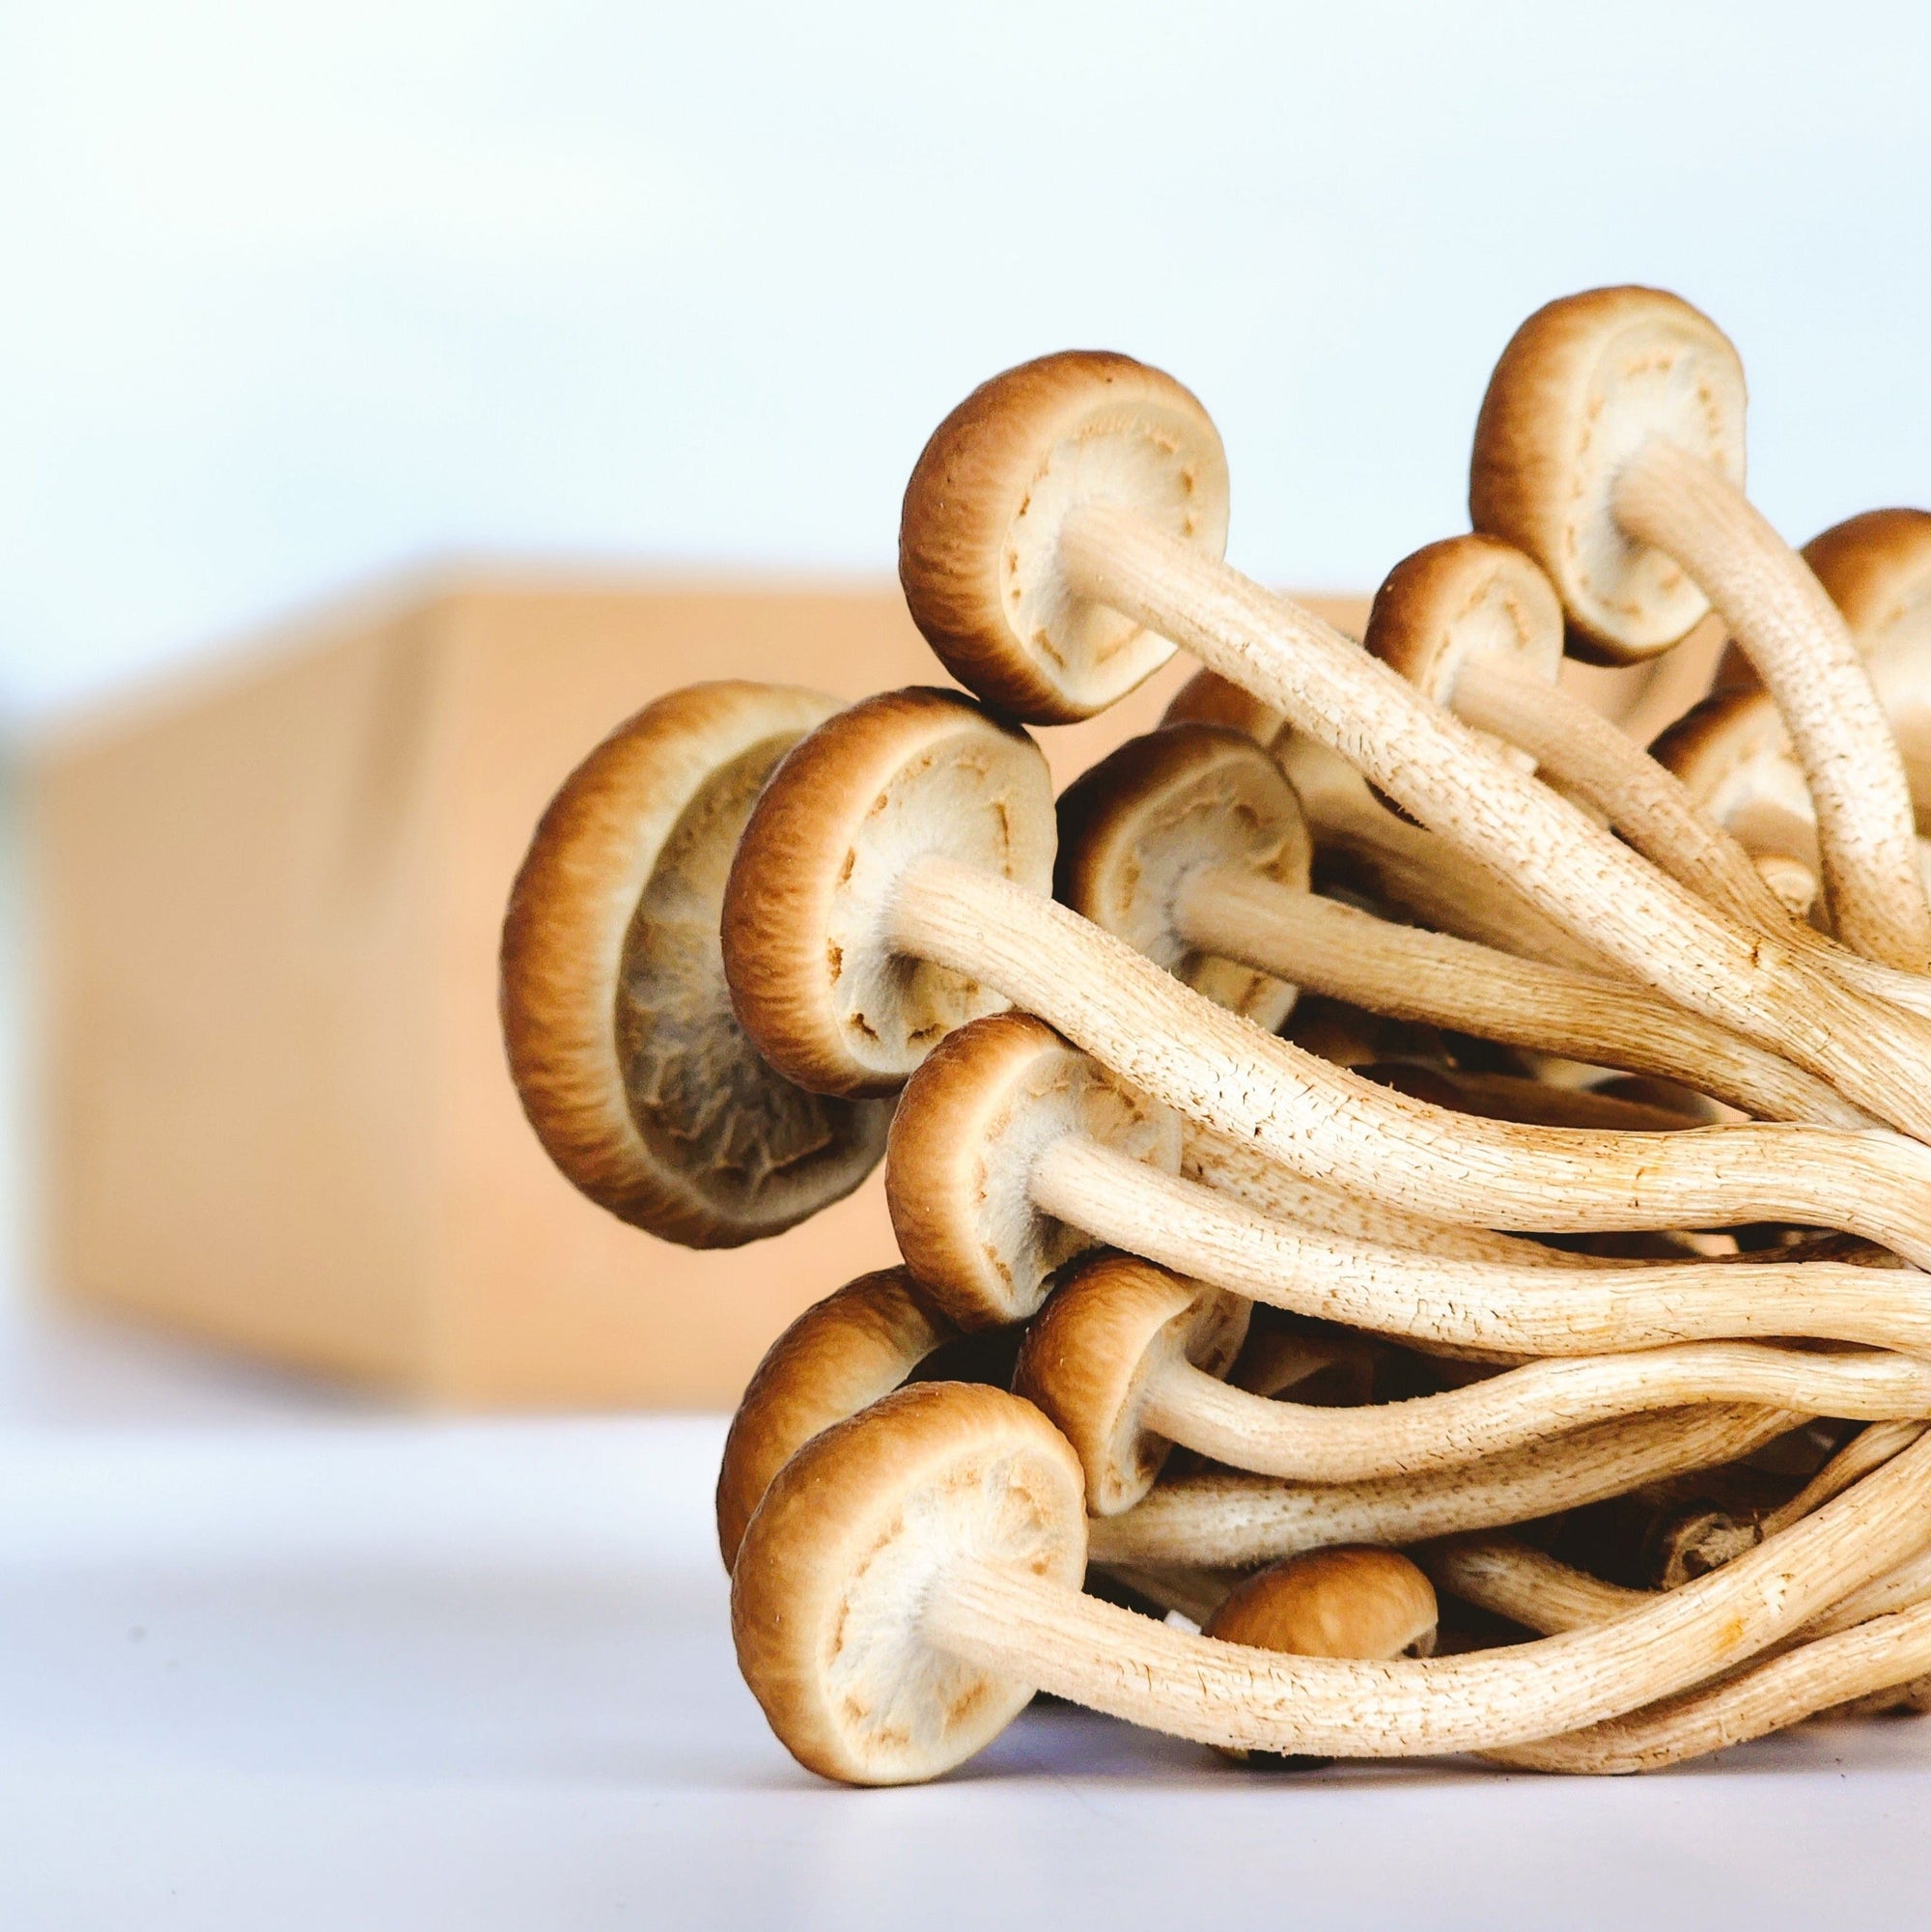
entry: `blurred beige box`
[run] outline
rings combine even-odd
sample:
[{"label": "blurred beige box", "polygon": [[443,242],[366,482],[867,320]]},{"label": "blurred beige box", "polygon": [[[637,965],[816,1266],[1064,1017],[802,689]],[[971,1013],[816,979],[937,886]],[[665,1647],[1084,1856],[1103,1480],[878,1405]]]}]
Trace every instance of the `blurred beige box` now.
[{"label": "blurred beige box", "polygon": [[[362,602],[267,638],[228,668],[64,730],[34,761],[50,1265],[60,1292],[265,1358],[442,1404],[471,1406],[728,1405],[765,1346],[798,1308],[893,1252],[879,1176],[835,1209],[775,1240],[735,1250],[692,1254],[626,1227],[578,1196],[550,1166],[524,1122],[503,1066],[494,1004],[497,930],[511,881],[538,814],[567,771],[617,720],[675,685],[726,675],[800,682],[848,698],[939,674],[888,582],[839,587],[518,578],[476,574]],[[1181,658],[1107,715],[1040,734],[1061,783],[1126,736],[1149,727],[1192,666]],[[1570,669],[1606,711],[1675,715],[1707,680],[1716,640],[1676,654],[1665,678]],[[1329,618],[1359,634],[1361,600],[1314,599]]]},{"label": "blurred beige box", "polygon": [[[732,1251],[690,1254],[621,1224],[578,1196],[551,1168],[525,1124],[505,1073],[494,1013],[496,935],[508,888],[538,813],[567,771],[620,718],[674,685],[724,675],[800,682],[846,697],[939,675],[888,582],[830,588],[474,576],[408,588],[268,637],[228,668],[63,730],[35,760],[32,783],[45,1010],[47,1245],[59,1291],[267,1358],[443,1404],[473,1406],[719,1405],[734,1400],[762,1349],[799,1307],[893,1252],[878,1176],[849,1201],[777,1240]],[[1061,781],[1121,738],[1152,723],[1189,666],[1178,662],[1109,716],[1042,734]],[[1359,604],[1343,601],[1330,613],[1358,624]]]}]

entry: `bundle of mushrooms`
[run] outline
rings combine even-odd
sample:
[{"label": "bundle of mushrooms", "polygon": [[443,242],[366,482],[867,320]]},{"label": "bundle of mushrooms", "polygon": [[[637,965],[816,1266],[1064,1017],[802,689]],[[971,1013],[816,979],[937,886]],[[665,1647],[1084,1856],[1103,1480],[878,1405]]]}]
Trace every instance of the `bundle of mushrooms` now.
[{"label": "bundle of mushrooms", "polygon": [[[838,1288],[779,1338],[754,1376],[729,1436],[716,1501],[740,1666],[781,1742],[808,1768],[858,1784],[928,1779],[978,1752],[1040,1690],[1262,1763],[1472,1752],[1514,1767],[1603,1772],[1661,1767],[1831,1711],[1931,1708],[1931,922],[1913,791],[1931,824],[1931,515],[1881,510],[1791,550],[1744,494],[1744,375],[1725,336],[1674,295],[1624,287],[1561,299],[1529,318],[1503,351],[1476,423],[1469,533],[1429,546],[1392,570],[1357,642],[1224,563],[1228,472],[1213,422],[1173,378],[1117,354],[1049,355],[986,382],[932,435],[905,493],[900,573],[912,616],[957,685],[836,702],[788,686],[702,683],[650,705],[593,750],[546,811],[512,896],[502,946],[503,1027],[523,1106],[551,1158],[584,1194],[657,1236],[707,1247],[772,1236],[851,1191],[882,1158],[903,1264]],[[1566,653],[1622,665],[1661,657],[1714,610],[1730,641],[1713,693],[1647,748],[1555,682]],[[1201,666],[1165,716],[1054,798],[1030,726],[1093,715],[1181,650]]]}]

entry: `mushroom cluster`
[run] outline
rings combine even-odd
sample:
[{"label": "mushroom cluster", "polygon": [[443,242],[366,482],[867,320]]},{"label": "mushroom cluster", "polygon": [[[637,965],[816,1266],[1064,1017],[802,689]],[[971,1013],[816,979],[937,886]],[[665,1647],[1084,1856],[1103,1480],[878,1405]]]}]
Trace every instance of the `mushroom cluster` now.
[{"label": "mushroom cluster", "polygon": [[[1619,287],[1551,303],[1507,344],[1475,426],[1469,532],[1427,546],[1388,574],[1358,641],[1227,565],[1228,468],[1215,424],[1173,378],[1118,354],[1058,353],[994,377],[938,426],[906,490],[899,552],[908,606],[956,686],[896,689],[844,708],[814,692],[740,683],[701,684],[654,703],[593,750],[546,811],[510,899],[500,986],[511,1072],[543,1146],[593,1201],[660,1237],[702,1247],[772,1236],[851,1191],[882,1158],[900,1260],[819,1301],[770,1348],[732,1423],[716,1497],[740,1667],[779,1739],[806,1767],[856,1784],[929,1779],[980,1750],[1042,1690],[1257,1764],[1474,1751],[1514,1767],[1616,1772],[1675,1763],[1820,1714],[1931,1707],[1931,919],[1920,833],[1931,798],[1931,515],[1875,511],[1791,549],[1744,494],[1744,375],[1717,325],[1673,294]],[[1657,658],[1710,619],[1729,639],[1714,692],[1646,744],[1576,698],[1562,664]],[[1094,715],[1180,652],[1199,664],[1164,718],[1054,796],[1031,727]]]}]

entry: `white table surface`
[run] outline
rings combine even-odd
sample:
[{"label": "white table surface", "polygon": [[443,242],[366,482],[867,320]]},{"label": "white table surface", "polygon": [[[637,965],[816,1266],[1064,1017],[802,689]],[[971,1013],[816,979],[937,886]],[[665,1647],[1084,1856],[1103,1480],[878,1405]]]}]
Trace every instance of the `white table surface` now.
[{"label": "white table surface", "polygon": [[966,1773],[932,1787],[880,1793],[833,1789],[798,1771],[771,1739],[734,1668],[708,1504],[723,1424],[714,1418],[439,1423],[388,1417],[113,1335],[41,1332],[0,1384],[0,1927],[92,1928],[354,1928],[1050,1925],[1837,1926],[1931,1922],[1931,1722],[1816,1725],[1687,1771],[1626,1781],[1562,1781],[1452,1767],[1353,1769],[1288,1777],[1234,1773],[1198,1750],[1060,1708],[1036,1708]]}]

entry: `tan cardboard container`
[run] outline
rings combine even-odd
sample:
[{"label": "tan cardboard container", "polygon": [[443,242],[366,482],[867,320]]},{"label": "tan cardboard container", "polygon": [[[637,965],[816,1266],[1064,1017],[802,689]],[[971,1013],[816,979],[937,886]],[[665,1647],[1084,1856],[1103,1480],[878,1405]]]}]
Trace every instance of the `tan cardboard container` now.
[{"label": "tan cardboard container", "polygon": [[[725,675],[803,683],[845,697],[938,676],[893,586],[806,587],[515,579],[478,574],[367,601],[270,639],[231,668],[62,731],[35,759],[30,780],[43,954],[47,1251],[59,1291],[251,1354],[443,1405],[500,1406],[729,1405],[770,1337],[805,1303],[894,1255],[878,1175],[847,1202],[778,1239],[730,1252],[690,1253],[626,1227],[577,1195],[550,1166],[523,1120],[504,1069],[495,1015],[495,942],[508,887],[537,816],[566,772],[619,719],[673,686]],[[1190,667],[1183,658],[1107,716],[1040,734],[1061,783],[1128,734],[1149,727]],[[1358,632],[1362,603],[1318,599],[1331,619]],[[1605,704],[1620,709],[1637,686],[1604,678]]]}]

